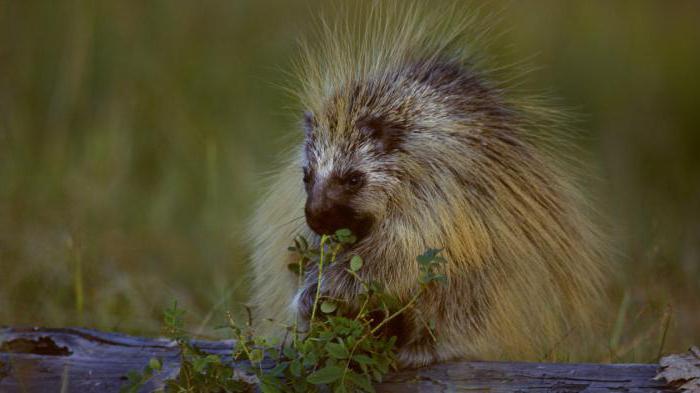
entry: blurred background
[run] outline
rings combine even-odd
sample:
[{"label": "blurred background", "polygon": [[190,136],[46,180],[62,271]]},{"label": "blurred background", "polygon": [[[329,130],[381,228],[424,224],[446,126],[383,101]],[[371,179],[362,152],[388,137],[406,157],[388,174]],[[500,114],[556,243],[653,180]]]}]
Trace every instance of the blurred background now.
[{"label": "blurred background", "polygon": [[[0,0],[0,325],[85,326],[145,335],[158,335],[162,309],[176,300],[186,310],[189,327],[206,336],[214,336],[226,310],[239,312],[246,297],[246,220],[262,193],[261,180],[297,135],[295,104],[279,86],[286,84],[297,37],[309,30],[319,1],[248,0],[164,1]],[[578,1],[539,0],[530,2],[492,1],[485,8],[501,11],[499,55],[511,61],[526,59],[540,68],[528,76],[527,88],[549,92],[580,115],[578,126],[586,135],[583,147],[589,151],[601,181],[599,208],[610,220],[620,271],[610,289],[610,311],[599,320],[605,334],[595,346],[597,361],[652,361],[661,353],[685,350],[691,343],[700,344],[700,35],[700,1]]]}]

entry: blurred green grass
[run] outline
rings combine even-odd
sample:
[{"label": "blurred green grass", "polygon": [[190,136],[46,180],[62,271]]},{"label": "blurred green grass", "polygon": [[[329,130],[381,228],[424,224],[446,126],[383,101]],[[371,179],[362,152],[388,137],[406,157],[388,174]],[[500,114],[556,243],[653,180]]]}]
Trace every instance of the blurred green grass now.
[{"label": "blurred green grass", "polygon": [[[310,25],[319,1],[233,0],[124,2],[31,0],[0,2],[0,324],[78,325],[143,334],[157,334],[161,309],[176,298],[200,331],[209,335],[225,309],[239,310],[246,296],[245,220],[261,192],[261,179],[296,135],[294,103],[278,86],[284,84],[297,37]],[[541,69],[529,75],[528,88],[550,91],[582,115],[580,124],[603,181],[600,209],[609,217],[621,267],[612,289],[610,312],[599,321],[607,334],[594,346],[601,360],[651,361],[658,354],[662,336],[666,336],[663,351],[681,351],[700,340],[700,89],[700,26],[700,2],[608,1],[568,2],[542,0],[533,2],[492,2],[486,7],[502,11],[499,29],[510,48],[500,54],[513,62],[529,56]]]}]

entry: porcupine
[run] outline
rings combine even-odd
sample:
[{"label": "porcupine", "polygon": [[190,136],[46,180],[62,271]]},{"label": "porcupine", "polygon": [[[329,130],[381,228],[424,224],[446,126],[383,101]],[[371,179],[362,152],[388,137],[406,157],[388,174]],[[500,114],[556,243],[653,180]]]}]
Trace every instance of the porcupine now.
[{"label": "porcupine", "polygon": [[[360,276],[384,285],[387,292],[407,302],[421,273],[415,257],[430,246],[444,248],[446,284],[433,286],[408,313],[394,323],[400,363],[405,366],[417,366],[458,358],[497,359],[541,359],[577,332],[586,331],[603,284],[606,247],[574,172],[562,159],[567,131],[556,112],[532,97],[515,97],[474,52],[481,24],[455,3],[448,14],[432,11],[417,3],[375,2],[350,23],[323,23],[314,41],[302,43],[297,69],[304,141],[272,180],[271,188],[258,207],[252,223],[253,257],[253,300],[257,315],[288,323],[296,315],[307,316],[317,282],[311,273],[301,288],[287,266],[295,257],[286,250],[297,233],[317,244],[320,236],[346,227],[359,239],[348,252],[365,260]],[[353,303],[361,286],[346,272],[347,263],[332,264],[323,274],[321,294]],[[427,331],[425,320],[432,321],[434,335]]]}]

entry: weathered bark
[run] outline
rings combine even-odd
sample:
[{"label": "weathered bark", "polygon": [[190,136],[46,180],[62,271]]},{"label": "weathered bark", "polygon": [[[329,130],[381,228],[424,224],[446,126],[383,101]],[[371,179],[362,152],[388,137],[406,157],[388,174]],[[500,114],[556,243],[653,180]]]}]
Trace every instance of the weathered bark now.
[{"label": "weathered bark", "polygon": [[[151,389],[164,379],[176,376],[179,370],[177,346],[169,340],[134,337],[85,329],[68,328],[64,329],[0,329],[0,392],[117,392],[126,381],[127,371],[141,371],[151,357],[160,357],[163,362],[163,369],[145,390]],[[571,364],[504,362],[453,362],[416,370],[405,370],[391,375],[376,390],[380,392],[472,392],[476,391],[507,392],[669,392],[675,391],[660,381],[654,381],[658,365],[650,364]],[[196,341],[195,345],[204,351],[220,355],[230,360],[232,341]]]}]

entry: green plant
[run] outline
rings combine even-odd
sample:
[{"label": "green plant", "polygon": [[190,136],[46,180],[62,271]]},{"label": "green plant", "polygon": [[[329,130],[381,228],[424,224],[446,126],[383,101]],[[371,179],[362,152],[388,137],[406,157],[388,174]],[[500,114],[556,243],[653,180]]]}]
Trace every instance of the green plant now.
[{"label": "green plant", "polygon": [[[164,310],[163,317],[163,333],[178,344],[180,356],[180,370],[176,378],[165,380],[165,390],[169,392],[195,392],[199,393],[216,392],[246,392],[251,390],[251,384],[239,378],[234,378],[234,369],[224,362],[220,356],[206,353],[200,350],[191,343],[191,339],[184,328],[184,310],[179,308],[176,301],[172,306]],[[162,370],[162,360],[157,358],[151,358],[141,373],[132,371],[127,375],[128,381],[121,389],[121,393],[136,393],[157,373]]]},{"label": "green plant", "polygon": [[[395,346],[396,338],[385,333],[383,328],[391,321],[414,306],[419,297],[435,282],[444,281],[446,277],[436,272],[443,261],[439,249],[429,249],[417,259],[422,274],[410,299],[403,303],[385,291],[380,283],[366,281],[359,276],[364,263],[361,257],[354,255],[343,255],[344,260],[338,260],[342,250],[356,240],[349,230],[340,230],[330,236],[322,236],[318,247],[311,247],[304,237],[297,237],[289,250],[298,254],[298,261],[289,266],[299,277],[299,284],[307,272],[321,277],[325,268],[334,263],[346,263],[346,270],[363,288],[355,302],[360,306],[355,312],[341,299],[333,299],[322,295],[320,285],[316,285],[310,320],[301,328],[300,320],[287,327],[287,335],[279,342],[256,335],[250,314],[244,324],[237,323],[228,313],[227,324],[236,342],[231,358],[239,364],[247,361],[246,376],[236,373],[218,356],[206,354],[193,347],[183,329],[182,312],[176,305],[166,310],[164,316],[165,334],[178,342],[181,355],[181,370],[176,379],[166,381],[166,390],[176,392],[244,392],[253,390],[252,382],[258,384],[262,392],[314,392],[325,388],[335,392],[363,391],[374,392],[373,383],[380,382],[389,371],[397,367]],[[141,374],[133,373],[123,391],[134,391],[143,385],[160,367],[160,362],[154,358]],[[430,322],[425,323],[430,331]]]}]

